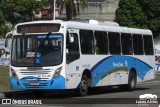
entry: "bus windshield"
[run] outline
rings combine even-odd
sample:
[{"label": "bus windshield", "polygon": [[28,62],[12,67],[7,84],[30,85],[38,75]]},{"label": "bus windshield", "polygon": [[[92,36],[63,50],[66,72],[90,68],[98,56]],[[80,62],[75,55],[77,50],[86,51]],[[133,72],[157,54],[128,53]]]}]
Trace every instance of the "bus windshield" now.
[{"label": "bus windshield", "polygon": [[63,35],[61,34],[47,34],[45,35],[16,35],[13,37],[12,48],[11,65],[16,66],[26,66],[24,67],[31,66],[54,66],[62,63],[62,56],[63,44],[62,46],[63,40]]}]

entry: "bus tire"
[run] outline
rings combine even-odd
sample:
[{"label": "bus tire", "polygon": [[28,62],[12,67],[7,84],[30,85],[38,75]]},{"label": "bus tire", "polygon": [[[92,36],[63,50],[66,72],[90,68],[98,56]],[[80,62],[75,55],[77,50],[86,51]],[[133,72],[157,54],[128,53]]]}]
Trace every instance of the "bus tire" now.
[{"label": "bus tire", "polygon": [[123,91],[133,91],[135,89],[136,85],[136,80],[137,82],[136,75],[132,70],[129,75],[128,82],[128,84],[120,85],[119,84],[119,89]]},{"label": "bus tire", "polygon": [[88,93],[89,88],[88,85],[88,79],[86,75],[83,75],[81,79],[80,87],[79,92],[80,96],[86,96]]},{"label": "bus tire", "polygon": [[136,86],[137,78],[135,72],[131,71],[129,75],[128,84],[128,89],[129,91],[133,91],[134,90]]}]

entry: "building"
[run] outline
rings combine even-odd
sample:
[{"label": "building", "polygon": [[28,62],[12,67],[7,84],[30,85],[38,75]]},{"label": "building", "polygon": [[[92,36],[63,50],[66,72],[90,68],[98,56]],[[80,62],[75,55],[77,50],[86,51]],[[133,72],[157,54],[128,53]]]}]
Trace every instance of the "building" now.
[{"label": "building", "polygon": [[[98,20],[113,21],[115,18],[115,12],[118,7],[119,0],[88,0],[88,4],[87,6],[83,6],[83,4],[81,3],[76,2],[78,0],[75,0],[75,6],[78,9],[79,6],[79,13],[77,13],[76,18],[79,19],[93,19]],[[37,18],[42,18],[47,19],[45,18],[53,19],[53,8],[50,8],[53,6],[50,6],[46,7],[42,9],[37,11],[37,9],[34,13]],[[65,15],[66,9],[65,11],[65,7],[64,5],[61,11],[61,14],[59,14],[59,12],[60,8],[56,8],[56,18],[59,19],[65,19],[66,17],[66,13]]]},{"label": "building", "polygon": [[[86,6],[86,7],[81,4],[83,3],[80,3],[79,8],[80,12],[81,13],[77,14],[76,18],[81,19],[93,19],[100,20],[113,21],[115,18],[115,12],[118,7],[119,0],[88,0],[88,6]],[[62,13],[60,16],[61,17],[65,17],[65,8],[63,8]],[[77,4],[79,3],[75,2],[76,7],[79,5]]]}]

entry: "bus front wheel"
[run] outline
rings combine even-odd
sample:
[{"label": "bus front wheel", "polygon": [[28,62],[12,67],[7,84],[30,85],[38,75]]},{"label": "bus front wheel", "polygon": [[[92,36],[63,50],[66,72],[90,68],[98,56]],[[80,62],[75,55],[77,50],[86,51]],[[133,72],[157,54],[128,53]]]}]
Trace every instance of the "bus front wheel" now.
[{"label": "bus front wheel", "polygon": [[81,79],[80,87],[79,92],[80,96],[84,96],[88,94],[88,82],[89,80],[86,75],[83,75]]}]

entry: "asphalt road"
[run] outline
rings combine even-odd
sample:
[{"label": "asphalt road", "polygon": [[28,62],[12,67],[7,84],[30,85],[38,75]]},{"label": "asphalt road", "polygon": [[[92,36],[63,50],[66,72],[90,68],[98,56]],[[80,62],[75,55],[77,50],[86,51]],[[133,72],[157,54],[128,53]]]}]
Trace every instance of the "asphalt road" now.
[{"label": "asphalt road", "polygon": [[7,92],[4,94],[4,98],[13,99],[20,100],[18,99],[25,100],[41,100],[42,104],[43,105],[0,105],[0,106],[4,106],[8,107],[13,106],[17,107],[20,106],[27,106],[32,107],[36,106],[41,107],[50,107],[54,105],[56,107],[79,107],[83,106],[88,107],[141,107],[160,107],[160,105],[158,104],[151,104],[145,105],[139,104],[139,106],[136,102],[136,99],[138,102],[139,98],[139,95],[148,94],[153,94],[157,95],[159,104],[160,102],[160,81],[149,81],[151,82],[142,83],[138,84],[135,90],[131,92],[129,91],[123,91],[118,89],[120,88],[116,87],[105,87],[98,89],[92,90],[90,94],[88,96],[82,97],[76,96],[76,93],[72,90],[64,92],[65,91],[58,91],[42,92],[38,93],[32,92],[22,92],[24,91],[19,92],[15,91],[16,92]]}]

